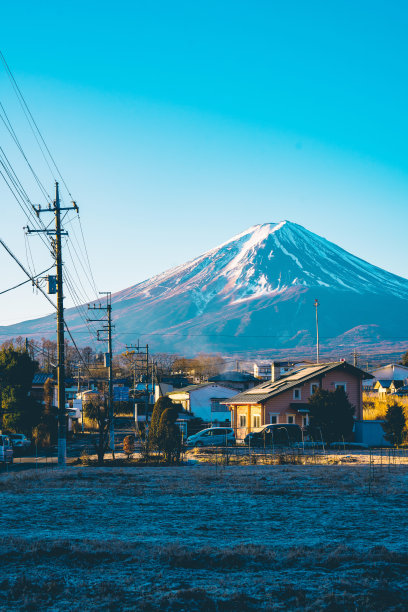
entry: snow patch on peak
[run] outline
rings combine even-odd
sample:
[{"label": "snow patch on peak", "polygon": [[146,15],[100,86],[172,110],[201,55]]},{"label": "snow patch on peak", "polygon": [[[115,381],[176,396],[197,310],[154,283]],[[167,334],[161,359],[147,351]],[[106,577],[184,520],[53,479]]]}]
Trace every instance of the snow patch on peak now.
[{"label": "snow patch on peak", "polygon": [[241,272],[241,268],[240,264],[245,260],[250,252],[253,251],[263,243],[267,239],[271,232],[270,228],[271,224],[257,225],[253,232],[249,236],[248,240],[243,245],[239,252],[227,265],[223,270],[223,274],[227,275],[234,270],[237,278]]}]

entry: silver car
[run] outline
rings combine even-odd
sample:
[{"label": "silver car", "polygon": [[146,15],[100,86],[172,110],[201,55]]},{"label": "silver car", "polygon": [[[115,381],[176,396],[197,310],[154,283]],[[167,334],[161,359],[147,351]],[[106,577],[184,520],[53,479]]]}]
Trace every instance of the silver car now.
[{"label": "silver car", "polygon": [[203,430],[195,434],[188,437],[187,442],[187,447],[221,446],[235,445],[236,441],[233,429],[228,427],[212,427]]},{"label": "silver car", "polygon": [[9,437],[13,446],[13,447],[20,448],[29,448],[31,445],[31,441],[23,434],[14,433],[9,435]]},{"label": "silver car", "polygon": [[13,449],[9,437],[4,435],[0,435],[0,462],[9,463],[13,463]]}]

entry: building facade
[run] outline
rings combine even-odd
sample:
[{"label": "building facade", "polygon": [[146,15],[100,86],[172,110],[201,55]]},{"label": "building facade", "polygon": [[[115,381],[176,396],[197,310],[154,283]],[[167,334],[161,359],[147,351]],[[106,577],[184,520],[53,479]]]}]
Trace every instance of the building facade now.
[{"label": "building facade", "polygon": [[269,424],[296,424],[305,429],[309,422],[309,407],[308,400],[319,387],[328,391],[334,391],[339,387],[344,389],[350,402],[355,408],[355,420],[361,420],[363,415],[362,394],[362,381],[368,374],[346,362],[333,363],[302,367],[276,380],[263,383],[254,388],[230,398],[227,402],[231,410],[231,422],[236,432],[237,438],[243,439],[253,429]]},{"label": "building facade", "polygon": [[204,422],[218,424],[230,423],[230,410],[225,401],[237,394],[237,390],[214,382],[209,382],[196,385],[191,385],[187,387],[169,392],[167,395],[175,402],[181,404],[186,411],[193,413],[195,417],[201,418]]}]

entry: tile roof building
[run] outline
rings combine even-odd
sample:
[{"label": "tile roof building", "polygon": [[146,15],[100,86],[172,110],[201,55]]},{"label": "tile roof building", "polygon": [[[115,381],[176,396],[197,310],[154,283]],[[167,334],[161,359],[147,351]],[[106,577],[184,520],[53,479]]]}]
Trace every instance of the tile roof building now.
[{"label": "tile roof building", "polygon": [[305,428],[308,424],[308,401],[311,395],[319,388],[333,391],[339,387],[343,388],[356,411],[355,416],[357,420],[362,419],[362,380],[372,376],[346,362],[335,362],[304,366],[274,381],[267,381],[253,388],[232,397],[226,402],[231,410],[231,422],[237,433],[237,438],[243,438],[252,429],[271,423],[293,423]]}]

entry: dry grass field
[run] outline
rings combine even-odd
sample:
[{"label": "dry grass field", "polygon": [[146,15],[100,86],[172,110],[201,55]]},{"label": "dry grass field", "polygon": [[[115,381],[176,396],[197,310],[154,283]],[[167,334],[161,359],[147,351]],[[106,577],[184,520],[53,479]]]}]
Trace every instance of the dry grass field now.
[{"label": "dry grass field", "polygon": [[297,466],[233,466],[222,468],[198,464],[193,466],[150,468],[70,468],[55,472],[33,471],[0,476],[0,610],[121,610],[162,611],[329,610],[408,610],[408,466],[377,469],[369,486],[367,465]]},{"label": "dry grass field", "polygon": [[404,407],[405,416],[408,423],[408,397],[401,397],[389,396],[384,398],[380,398],[375,394],[363,393],[363,420],[369,420],[384,419],[386,415],[387,410],[390,405],[396,402],[400,404]]}]

